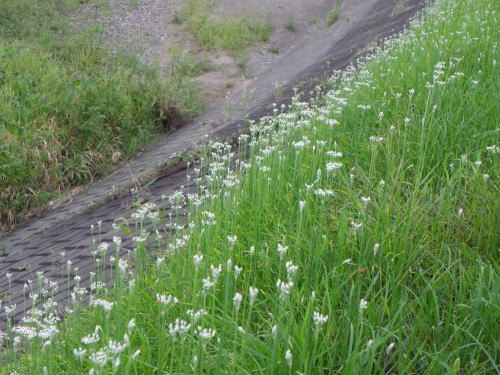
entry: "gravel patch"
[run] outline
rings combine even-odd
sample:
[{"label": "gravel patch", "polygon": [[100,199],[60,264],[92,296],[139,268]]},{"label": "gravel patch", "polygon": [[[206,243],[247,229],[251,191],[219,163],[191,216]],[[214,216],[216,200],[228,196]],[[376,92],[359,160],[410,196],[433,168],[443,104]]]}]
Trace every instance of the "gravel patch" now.
[{"label": "gravel patch", "polygon": [[123,52],[132,57],[137,57],[141,62],[152,63],[163,51],[167,43],[179,36],[175,25],[172,24],[172,15],[175,10],[182,6],[182,0],[108,0],[104,3],[91,3],[83,4],[79,10],[71,17],[73,26],[79,30],[99,26],[98,39],[114,53]]}]

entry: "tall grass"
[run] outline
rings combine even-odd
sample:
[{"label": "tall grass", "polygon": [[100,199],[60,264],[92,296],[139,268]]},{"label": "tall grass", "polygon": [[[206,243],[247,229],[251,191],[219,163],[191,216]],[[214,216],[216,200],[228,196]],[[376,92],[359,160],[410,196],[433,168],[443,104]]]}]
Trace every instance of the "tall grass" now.
[{"label": "tall grass", "polygon": [[[57,310],[49,303],[17,328],[10,328],[6,346],[12,361],[4,370],[28,373],[159,374],[444,374],[498,374],[500,299],[498,252],[499,205],[498,200],[498,110],[495,93],[499,88],[500,79],[496,71],[499,44],[495,36],[499,4],[486,0],[443,1],[429,10],[410,30],[362,62],[358,68],[336,73],[331,79],[332,90],[308,104],[296,99],[290,109],[252,125],[249,134],[241,136],[238,151],[219,141],[207,145],[205,161],[194,173],[199,189],[167,197],[174,212],[188,205],[188,222],[185,226],[167,219],[153,204],[146,205],[133,215],[138,230],[133,250],[134,272],[126,261],[117,259],[121,241],[119,234],[113,239],[116,252],[110,260],[109,244],[101,244],[93,251],[98,260],[89,308],[81,304],[85,290],[75,288],[74,303],[62,324],[42,319]],[[116,277],[104,287],[102,269],[110,261]],[[24,355],[15,355],[24,342]]]}]

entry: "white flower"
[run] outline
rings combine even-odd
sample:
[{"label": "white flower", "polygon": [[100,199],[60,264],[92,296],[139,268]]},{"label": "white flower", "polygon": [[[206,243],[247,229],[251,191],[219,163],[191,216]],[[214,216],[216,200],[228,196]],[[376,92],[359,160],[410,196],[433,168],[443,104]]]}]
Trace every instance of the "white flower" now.
[{"label": "white flower", "polygon": [[461,207],[457,212],[457,216],[460,217],[464,216],[463,215],[464,211]]},{"label": "white flower", "polygon": [[237,240],[237,236],[227,236],[227,239],[230,245],[230,246],[234,246],[234,244],[235,244]]},{"label": "white flower", "polygon": [[305,146],[305,142],[303,141],[297,141],[299,142],[294,142],[293,145],[295,148],[300,149],[304,147]]},{"label": "white flower", "polygon": [[363,223],[359,223],[352,221],[351,222],[351,226],[353,230],[357,230],[360,229],[363,225]]},{"label": "white flower", "polygon": [[326,124],[330,126],[333,126],[339,124],[339,122],[337,120],[333,119],[328,119],[327,121],[326,119]]},{"label": "white flower", "polygon": [[218,267],[216,267],[212,265],[210,266],[212,274],[213,279],[215,284],[217,282],[221,272],[222,272],[222,265],[219,264]]},{"label": "white flower", "polygon": [[98,342],[100,340],[99,331],[101,328],[100,326],[96,326],[94,332],[88,335],[84,336],[81,340],[82,343],[88,345]]},{"label": "white flower", "polygon": [[284,257],[288,249],[288,247],[280,244],[278,244],[278,248],[277,248],[279,255],[281,261]]},{"label": "white flower", "polygon": [[86,354],[87,350],[82,348],[76,348],[74,349],[73,350],[73,355],[80,361],[82,361],[85,354]]},{"label": "white flower", "polygon": [[202,280],[202,294],[204,295],[208,294],[207,293],[211,288],[215,286],[215,282],[209,279],[210,278],[205,278],[203,279]]},{"label": "white flower", "polygon": [[292,261],[287,261],[285,265],[286,265],[287,271],[287,277],[289,281],[291,281],[293,280],[298,269],[298,266],[294,265]]},{"label": "white flower", "polygon": [[14,305],[6,306],[4,307],[5,313],[7,317],[8,317],[15,312],[16,308],[16,304],[12,304]]},{"label": "white flower", "polygon": [[367,196],[369,197],[362,197],[364,196],[360,197],[361,201],[366,204],[370,202],[371,202],[371,197]]},{"label": "white flower", "polygon": [[318,312],[315,311],[313,314],[313,321],[317,331],[321,330],[321,329],[326,323],[328,319],[328,316],[323,315]]},{"label": "white flower", "polygon": [[226,268],[227,272],[231,272],[232,268],[232,260],[230,259],[228,259],[226,263]]},{"label": "white flower", "polygon": [[289,367],[292,367],[292,353],[290,349],[288,349],[285,354],[285,359]]},{"label": "white flower", "polygon": [[201,254],[197,254],[193,256],[193,261],[196,268],[198,268],[200,266],[203,259],[203,255]]},{"label": "white flower", "polygon": [[44,342],[42,346],[42,352],[51,345],[51,341],[49,340],[48,340]]},{"label": "white flower", "polygon": [[343,156],[342,152],[332,151],[327,151],[326,154],[331,157],[338,158],[336,157],[341,157]]},{"label": "white flower", "polygon": [[158,259],[157,257],[156,263],[156,267],[159,268],[164,261],[165,259],[165,257],[159,257]]},{"label": "white flower", "polygon": [[191,327],[191,324],[187,323],[187,322],[181,319],[177,318],[174,324],[169,324],[169,333],[174,340],[179,337],[179,338],[183,339]]},{"label": "white flower", "polygon": [[139,236],[133,237],[133,242],[136,243],[144,243],[147,239],[149,235],[149,233],[145,232],[141,232]]},{"label": "white flower", "polygon": [[157,293],[156,296],[156,300],[162,304],[166,306],[177,303],[178,301],[179,300],[175,297],[170,295],[162,295]]},{"label": "white flower", "polygon": [[111,310],[115,303],[114,302],[110,302],[106,300],[102,299],[93,299],[90,303],[91,306],[97,306],[101,307],[107,312],[109,312]]},{"label": "white flower", "polygon": [[127,347],[128,346],[126,342],[122,344],[120,342],[111,340],[108,343],[108,352],[112,357],[116,357],[120,355]]},{"label": "white flower", "polygon": [[103,348],[96,352],[90,354],[89,359],[92,363],[96,365],[102,369],[106,364],[110,358],[108,356],[108,352]]},{"label": "white flower", "polygon": [[500,146],[494,145],[490,146],[488,146],[487,145],[486,150],[494,154],[499,153],[500,153]]},{"label": "white flower", "polygon": [[99,244],[98,249],[99,252],[103,253],[107,252],[108,248],[109,248],[109,244],[106,242],[101,242],[103,243]]},{"label": "white flower", "polygon": [[274,325],[271,330],[271,333],[273,337],[274,338],[276,339],[278,332],[278,326],[276,325]]},{"label": "white flower", "polygon": [[294,284],[292,281],[290,281],[286,283],[278,279],[276,285],[279,290],[280,294],[280,298],[283,299],[289,295]]},{"label": "white flower", "polygon": [[233,300],[233,304],[236,311],[239,311],[242,299],[242,295],[238,292],[234,295]]},{"label": "white flower", "polygon": [[234,267],[234,277],[237,278],[240,274],[242,271],[242,267],[240,267],[236,265]]},{"label": "white flower", "polygon": [[337,169],[341,168],[343,165],[342,163],[336,162],[330,162],[326,164],[326,170],[329,172],[334,170]]},{"label": "white flower", "polygon": [[376,243],[373,248],[373,252],[374,256],[376,256],[379,250],[380,246],[380,244],[378,243]]},{"label": "white flower", "polygon": [[305,204],[305,201],[299,201],[299,211],[302,212],[303,212]]},{"label": "white flower", "polygon": [[395,343],[390,343],[387,348],[386,350],[386,354],[389,355],[391,353],[395,346]]},{"label": "white flower", "polygon": [[368,340],[367,344],[367,348],[370,348],[372,345],[374,341],[375,340],[372,339]]},{"label": "white flower", "polygon": [[334,194],[334,192],[330,189],[322,190],[324,189],[316,189],[314,192],[316,196],[324,197],[329,196],[333,196]]},{"label": "white flower", "polygon": [[136,325],[135,319],[131,319],[128,323],[127,327],[127,331],[129,335],[131,335]]},{"label": "white flower", "polygon": [[117,247],[121,247],[120,246],[122,242],[122,241],[121,237],[117,236],[114,236],[113,238],[113,242],[115,243]]},{"label": "white flower", "polygon": [[249,253],[252,257],[255,253],[255,247],[253,246],[251,246],[249,250]]},{"label": "white flower", "polygon": [[341,265],[346,264],[350,264],[354,263],[352,261],[352,259],[348,258],[349,259],[345,259],[341,264]]},{"label": "white flower", "polygon": [[369,139],[370,141],[375,142],[380,142],[384,140],[384,138],[379,136],[370,136]]},{"label": "white flower", "polygon": [[191,310],[187,310],[187,315],[192,319],[190,320],[194,323],[198,321],[202,316],[207,315],[207,313],[206,311],[202,309],[196,311],[189,309]]},{"label": "white flower", "polygon": [[254,305],[253,304],[255,301],[257,295],[259,291],[258,289],[254,287],[250,287],[249,290],[249,299],[250,305]]},{"label": "white flower", "polygon": [[196,331],[199,337],[204,340],[209,340],[215,336],[216,331],[213,329],[205,328],[205,329],[201,327],[197,327]]},{"label": "white flower", "polygon": [[216,223],[215,218],[215,214],[211,212],[207,211],[203,211],[202,214],[203,217],[202,222],[203,225],[215,225]]},{"label": "white flower", "polygon": [[368,303],[365,299],[361,299],[360,302],[359,307],[360,311],[362,311],[366,309],[367,309],[368,305]]}]

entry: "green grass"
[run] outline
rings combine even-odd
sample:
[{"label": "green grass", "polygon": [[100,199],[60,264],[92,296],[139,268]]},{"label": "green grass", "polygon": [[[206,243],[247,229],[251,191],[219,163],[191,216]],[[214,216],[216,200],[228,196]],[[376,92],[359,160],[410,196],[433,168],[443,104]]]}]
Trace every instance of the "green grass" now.
[{"label": "green grass", "polygon": [[180,11],[175,13],[173,21],[177,23],[186,23],[199,44],[208,50],[219,49],[226,50],[234,54],[241,54],[246,47],[268,40],[273,28],[270,24],[250,15],[238,18],[225,15],[218,15],[213,13],[215,2],[208,0],[188,0],[187,5]]},{"label": "green grass", "polygon": [[169,51],[172,61],[170,65],[171,73],[172,77],[173,76],[193,78],[203,73],[214,71],[216,68],[215,64],[207,58],[203,58],[199,59],[192,55],[185,52],[178,46],[174,46],[169,49]]},{"label": "green grass", "polygon": [[336,0],[335,3],[336,3],[334,7],[332,8],[328,14],[327,21],[327,26],[331,26],[332,25],[338,20],[340,16],[340,12],[341,0]]},{"label": "green grass", "polygon": [[187,119],[200,110],[195,88],[178,71],[162,83],[158,73],[128,58],[111,55],[95,41],[95,36],[99,30],[95,27],[77,32],[68,25],[68,15],[79,7],[78,1],[51,1],[5,0],[0,3],[0,135],[4,141],[0,145],[0,233],[23,220],[24,214],[60,196],[73,187],[86,184],[103,175],[112,163],[112,155],[116,152],[121,153],[122,159],[130,157],[162,130],[163,111],[173,111]]},{"label": "green grass", "polygon": [[288,17],[286,22],[285,24],[285,28],[289,31],[293,32],[297,30],[296,25],[296,21],[295,19],[292,15]]},{"label": "green grass", "polygon": [[340,11],[337,9],[333,9],[329,12],[327,20],[327,25],[330,26],[332,25],[339,19],[340,15]]},{"label": "green grass", "polygon": [[[499,149],[497,92],[500,84],[496,32],[499,4],[486,0],[441,1],[407,32],[353,68],[335,74],[329,81],[332,90],[307,104],[295,99],[290,110],[251,124],[250,135],[239,137],[238,161],[234,161],[228,144],[216,142],[204,146],[205,159],[195,176],[199,189],[167,198],[180,213],[184,202],[188,204],[187,226],[176,228],[175,238],[165,232],[174,226],[155,206],[144,206],[135,217],[137,236],[134,249],[128,251],[136,263],[133,271],[112,259],[115,277],[105,289],[94,290],[99,306],[87,307],[77,301],[62,323],[41,323],[59,328],[52,338],[23,339],[25,351],[13,347],[14,333],[9,329],[5,350],[12,363],[3,370],[41,375],[45,365],[49,374],[86,373],[93,367],[98,374],[389,374],[499,374],[500,286],[498,255],[499,205],[498,201]],[[116,250],[99,244],[94,257],[106,259]],[[96,330],[100,341],[85,345],[80,339]],[[103,281],[103,261],[96,268],[95,281]],[[78,347],[86,349],[80,360],[73,353]],[[107,361],[104,366],[97,365],[96,353]],[[118,351],[110,339],[125,344]],[[110,307],[100,300],[114,302],[107,313],[103,306]],[[197,318],[188,310],[205,311]],[[43,315],[55,310],[46,305]]]}]

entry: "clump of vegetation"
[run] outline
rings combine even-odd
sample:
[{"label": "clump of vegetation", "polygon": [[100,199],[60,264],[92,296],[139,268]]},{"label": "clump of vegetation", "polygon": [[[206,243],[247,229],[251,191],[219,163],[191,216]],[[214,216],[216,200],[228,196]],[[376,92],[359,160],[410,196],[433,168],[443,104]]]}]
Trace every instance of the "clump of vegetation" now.
[{"label": "clump of vegetation", "polygon": [[247,46],[267,41],[273,28],[271,24],[264,22],[257,18],[249,16],[238,18],[213,14],[214,2],[205,0],[188,0],[186,7],[174,15],[174,21],[180,23],[187,22],[191,31],[199,43],[205,48],[210,50],[216,48],[227,50],[236,54],[240,54]]},{"label": "clump of vegetation", "polygon": [[333,9],[329,12],[327,20],[327,25],[330,26],[332,25],[339,19],[340,15],[340,10],[336,8],[334,9]]},{"label": "clump of vegetation", "polygon": [[293,16],[289,16],[285,24],[285,28],[290,31],[292,32],[296,31],[296,22],[294,17]]},{"label": "clump of vegetation", "polygon": [[[499,113],[496,96],[491,94],[500,84],[496,30],[499,4],[488,0],[440,1],[404,34],[346,72],[337,72],[329,81],[331,90],[307,104],[296,97],[289,111],[280,111],[251,125],[248,135],[240,135],[237,150],[220,141],[203,146],[203,164],[193,172],[199,188],[167,196],[169,213],[152,204],[145,204],[132,215],[137,227],[132,249],[125,250],[134,258],[134,267],[121,256],[121,229],[117,225],[113,244],[98,242],[92,252],[97,260],[89,306],[84,305],[86,291],[78,279],[65,321],[57,324],[55,303],[49,297],[17,327],[8,327],[4,371],[37,374],[81,373],[118,374],[194,373],[199,374],[316,374],[320,373],[365,374],[492,374],[500,372],[497,333],[499,329],[500,283],[498,256],[498,203],[500,147],[497,132]],[[169,219],[181,216],[187,210],[186,226]],[[105,268],[114,271],[114,279],[105,281]],[[39,275],[39,284],[57,288]],[[6,306],[7,321],[16,307]],[[37,293],[35,282],[28,292]]]},{"label": "clump of vegetation", "polygon": [[171,76],[175,76],[185,78],[192,78],[196,77],[202,73],[210,72],[216,70],[216,66],[209,58],[198,58],[184,51],[179,46],[172,46],[169,50],[171,61],[169,68]]},{"label": "clump of vegetation", "polygon": [[341,1],[343,0],[336,0],[335,2],[335,6],[331,9],[329,13],[328,12],[327,25],[330,26],[332,25],[339,19],[340,15],[340,11]]},{"label": "clump of vegetation", "polygon": [[78,1],[53,1],[5,0],[0,3],[0,135],[4,141],[0,144],[0,232],[7,230],[22,220],[24,214],[34,208],[45,204],[75,186],[86,184],[102,175],[113,162],[112,155],[118,152],[125,158],[129,157],[162,130],[163,108],[173,108],[187,118],[198,110],[194,89],[183,79],[176,77],[163,85],[157,72],[125,57],[113,56],[95,42],[94,31],[73,30],[68,23],[68,15],[80,5]]},{"label": "clump of vegetation", "polygon": [[[1,166],[0,171],[0,210],[2,223],[15,222],[14,215],[46,202],[69,187],[85,184],[101,174],[110,163],[111,155],[118,150],[127,157],[131,155],[157,131],[161,116],[158,99],[161,95],[161,88],[155,72],[133,66],[109,62],[110,56],[100,50],[84,47],[71,57],[71,61],[61,59],[36,47],[32,47],[25,43],[0,40],[0,64],[1,68],[0,93],[0,134],[3,140],[0,149]],[[96,65],[106,63],[106,67]]]},{"label": "clump of vegetation", "polygon": [[269,52],[275,54],[279,54],[280,51],[278,47],[276,46],[270,46],[268,49]]}]

